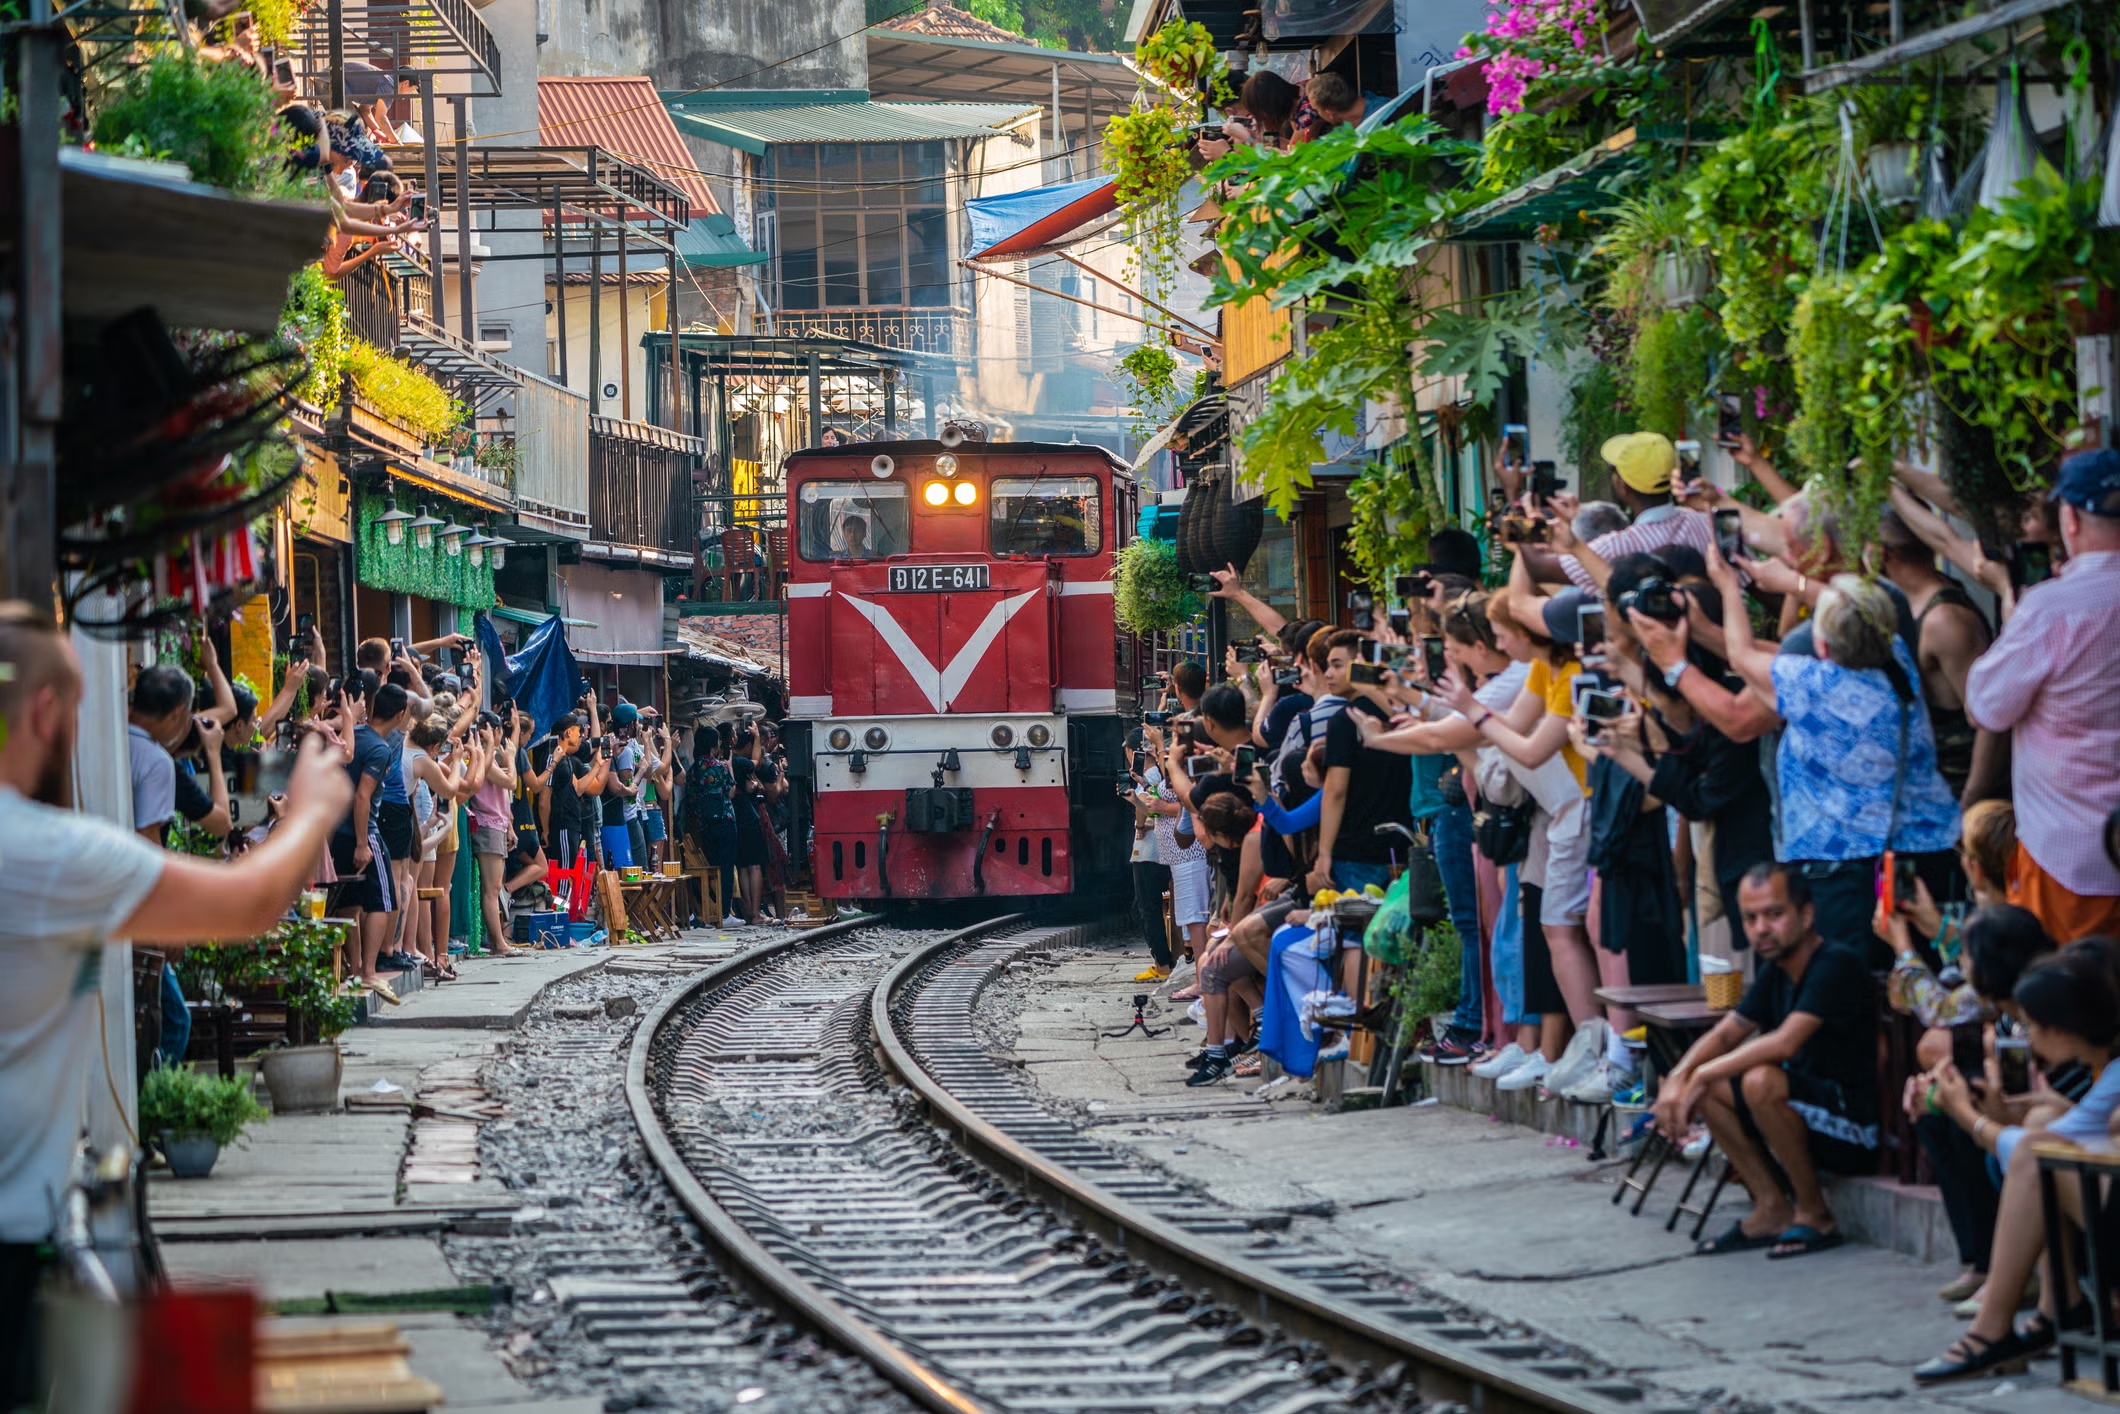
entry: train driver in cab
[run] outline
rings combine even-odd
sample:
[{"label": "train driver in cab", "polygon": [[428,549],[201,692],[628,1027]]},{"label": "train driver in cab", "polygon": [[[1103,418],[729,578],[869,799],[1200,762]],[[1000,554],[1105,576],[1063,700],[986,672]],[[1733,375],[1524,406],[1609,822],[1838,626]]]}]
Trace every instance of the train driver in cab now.
[{"label": "train driver in cab", "polygon": [[835,558],[851,560],[865,560],[873,557],[868,542],[868,523],[863,517],[851,514],[844,517],[840,525],[843,548]]}]

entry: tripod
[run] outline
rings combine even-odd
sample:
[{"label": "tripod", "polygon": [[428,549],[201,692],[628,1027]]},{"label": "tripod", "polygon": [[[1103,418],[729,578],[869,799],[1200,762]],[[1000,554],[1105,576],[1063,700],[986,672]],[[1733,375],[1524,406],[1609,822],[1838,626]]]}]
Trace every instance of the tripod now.
[{"label": "tripod", "polygon": [[1132,999],[1134,1007],[1134,1013],[1130,1025],[1117,1031],[1099,1033],[1106,1038],[1123,1038],[1138,1029],[1145,1038],[1153,1038],[1167,1033],[1171,1028],[1150,1028],[1145,1022],[1145,1007],[1149,998],[1148,994],[1135,994]]}]

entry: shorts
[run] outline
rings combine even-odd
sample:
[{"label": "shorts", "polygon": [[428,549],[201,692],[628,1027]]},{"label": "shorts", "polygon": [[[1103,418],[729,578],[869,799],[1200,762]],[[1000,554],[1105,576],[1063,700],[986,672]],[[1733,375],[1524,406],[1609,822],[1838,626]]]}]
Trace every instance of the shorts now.
[{"label": "shorts", "polygon": [[408,802],[381,801],[376,809],[376,832],[389,858],[393,861],[405,861],[418,858],[419,843],[412,808]]},{"label": "shorts", "polygon": [[1218,960],[1205,963],[1199,969],[1200,991],[1205,995],[1226,995],[1231,983],[1259,975],[1252,962],[1235,946],[1231,945],[1216,955]]},{"label": "shorts", "polygon": [[[1879,1132],[1874,1118],[1862,1120],[1850,1117],[1847,1097],[1840,1084],[1784,1067],[1791,1107],[1805,1123],[1810,1157],[1819,1170],[1845,1176],[1864,1176],[1876,1174],[1879,1154]],[[1745,1132],[1764,1149],[1765,1141],[1743,1095],[1740,1076],[1729,1081],[1735,1112]]]},{"label": "shorts", "polygon": [[505,856],[510,852],[513,834],[511,830],[474,827],[470,832],[472,851],[476,856]]},{"label": "shorts", "polygon": [[629,833],[624,824],[602,826],[601,839],[603,850],[603,867],[616,869],[630,867],[634,864]]},{"label": "shorts", "polygon": [[371,828],[369,835],[371,859],[365,873],[357,876],[354,859],[355,837],[351,832],[336,832],[329,838],[333,868],[340,878],[331,887],[330,905],[334,910],[354,908],[370,912],[389,912],[395,909],[386,856],[383,852],[375,829]]},{"label": "shorts", "polygon": [[2009,871],[2008,899],[2011,903],[2023,907],[2037,916],[2049,935],[2062,945],[2092,935],[2120,936],[2120,895],[2081,895],[2070,890],[2041,867],[2020,840]]},{"label": "shorts", "polygon": [[1172,884],[1173,922],[1180,927],[1204,923],[1209,915],[1209,869],[1204,858],[1196,857],[1171,865]]},{"label": "shorts", "polygon": [[664,813],[660,808],[645,809],[639,820],[646,840],[650,843],[663,842],[667,837]]},{"label": "shorts", "polygon": [[1541,888],[1539,921],[1544,927],[1584,925],[1588,913],[1591,887],[1588,857],[1591,840],[1589,802],[1586,796],[1563,806],[1557,815],[1540,814],[1535,825],[1531,858],[1527,860],[1525,875]]}]

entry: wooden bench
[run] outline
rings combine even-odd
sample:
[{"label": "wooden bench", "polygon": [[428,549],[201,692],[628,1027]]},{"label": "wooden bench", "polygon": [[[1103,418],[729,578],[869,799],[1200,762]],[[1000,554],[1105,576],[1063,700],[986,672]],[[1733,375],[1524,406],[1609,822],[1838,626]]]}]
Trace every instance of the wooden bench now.
[{"label": "wooden bench", "polygon": [[[2120,1181],[2120,1154],[2088,1152],[2062,1140],[2028,1137],[2038,1164],[2049,1274],[2068,1270],[2065,1230],[2068,1226],[2059,1204],[2060,1184],[2071,1176],[2078,1185],[2082,1218],[2084,1271],[2090,1288],[2090,1328],[2059,1331],[2057,1341],[2062,1383],[2080,1393],[2109,1398],[2120,1394],[2120,1323],[2112,1318],[2116,1279],[2114,1256],[2120,1251],[2120,1212],[2108,1212],[2115,1181]],[[2097,1380],[2078,1378],[2078,1360],[2087,1356],[2099,1362]]]}]

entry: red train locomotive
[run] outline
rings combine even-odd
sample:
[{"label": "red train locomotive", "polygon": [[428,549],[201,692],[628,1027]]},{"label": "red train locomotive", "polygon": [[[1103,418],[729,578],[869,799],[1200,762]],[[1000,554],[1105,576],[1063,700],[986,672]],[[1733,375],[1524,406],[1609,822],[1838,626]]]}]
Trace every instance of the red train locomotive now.
[{"label": "red train locomotive", "polygon": [[1100,447],[1073,444],[911,441],[799,452],[786,463],[791,559],[788,586],[790,768],[809,796],[818,894],[872,900],[1067,894],[1123,879],[1132,831],[1114,788],[1123,775],[1124,716],[1135,708],[1134,645],[1113,623],[1112,555],[1134,522],[1134,488],[1128,469]]}]

